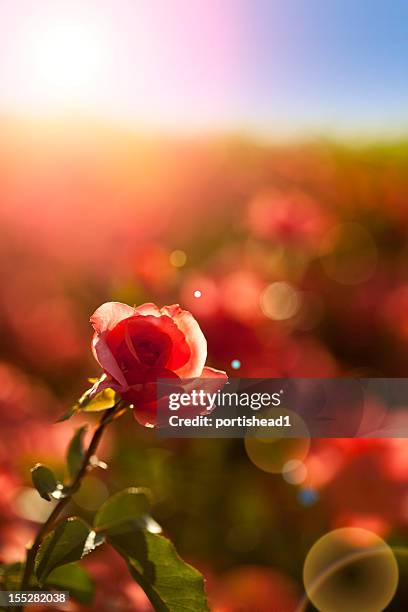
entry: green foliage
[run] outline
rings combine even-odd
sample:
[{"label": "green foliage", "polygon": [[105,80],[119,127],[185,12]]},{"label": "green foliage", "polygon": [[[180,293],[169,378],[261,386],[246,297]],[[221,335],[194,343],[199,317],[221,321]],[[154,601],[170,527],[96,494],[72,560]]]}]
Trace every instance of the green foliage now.
[{"label": "green foliage", "polygon": [[[35,561],[35,575],[40,586],[48,585],[68,590],[82,603],[87,604],[93,599],[93,584],[83,568],[76,562],[106,539],[126,561],[131,575],[144,591],[157,612],[185,612],[191,610],[202,612],[208,610],[204,588],[204,580],[200,573],[181,559],[170,541],[158,534],[160,528],[149,515],[150,507],[147,489],[131,487],[117,493],[107,500],[96,513],[93,530],[80,518],[72,517],[61,523],[45,537],[38,551]],[[39,464],[32,469],[34,485],[42,496],[49,499],[60,485],[51,470]],[[86,430],[84,425],[75,432],[67,452],[68,469],[72,478],[76,477],[84,456],[83,438]]]},{"label": "green foliage", "polygon": [[56,568],[49,575],[45,583],[45,584],[61,590],[68,590],[71,596],[81,603],[86,605],[91,603],[94,595],[94,584],[86,570],[77,562],[73,562]]},{"label": "green foliage", "polygon": [[63,486],[59,483],[51,469],[41,464],[36,464],[31,470],[31,475],[33,484],[42,498],[50,502],[53,497],[57,498],[61,497]]},{"label": "green foliage", "polygon": [[[91,601],[93,593],[93,584],[84,569],[76,562],[106,539],[121,555],[127,562],[132,577],[143,589],[157,612],[185,612],[189,610],[200,612],[207,610],[203,578],[199,572],[183,561],[178,555],[172,543],[157,533],[160,528],[149,516],[150,507],[147,490],[139,488],[131,487],[115,494],[104,503],[96,514],[94,522],[94,532],[81,518],[73,517],[64,521],[45,537],[35,558],[35,574],[40,586],[49,585],[68,590],[81,602],[85,604]],[[70,446],[71,456],[70,470],[72,475],[82,446],[83,427],[76,432]]]},{"label": "green foliage", "polygon": [[130,572],[135,581],[142,587],[157,612],[186,612],[190,611],[201,612],[208,610],[202,575],[195,569],[183,561],[178,555],[172,543],[166,538],[160,535],[154,534],[145,529],[135,529],[121,532],[108,535],[108,541],[127,562]]},{"label": "green foliage", "polygon": [[77,429],[69,445],[67,452],[67,464],[69,473],[72,479],[73,477],[74,479],[79,470],[84,457],[84,447],[83,443],[84,437],[87,429],[86,425]]},{"label": "green foliage", "polygon": [[73,517],[66,520],[48,534],[42,543],[37,555],[35,562],[35,574],[41,586],[52,570],[66,564],[80,559],[95,547],[94,534],[85,522],[81,518]]},{"label": "green foliage", "polygon": [[[44,582],[43,586],[54,588],[58,590],[68,590],[71,596],[79,602],[85,604],[91,604],[94,594],[94,584],[86,570],[78,563],[74,562],[57,568],[52,571]],[[21,562],[5,565],[0,565],[0,590],[6,590],[15,591],[20,589],[24,566]],[[34,576],[31,576],[29,587],[33,589],[37,589],[39,585]]]},{"label": "green foliage", "polygon": [[198,612],[207,610],[207,606],[203,578],[200,573],[181,559],[170,541],[156,533],[160,528],[149,516],[149,501],[146,490],[137,488],[128,488],[114,495],[104,503],[95,516],[94,527],[96,531],[105,533],[107,540],[121,555],[126,561],[133,579],[143,588],[157,612],[185,612],[191,610]]},{"label": "green foliage", "polygon": [[94,520],[94,529],[100,532],[113,529],[121,525],[126,524],[134,525],[141,524],[140,521],[150,512],[150,504],[147,495],[147,490],[142,488],[131,487],[115,494],[108,499],[101,507],[97,513]]}]

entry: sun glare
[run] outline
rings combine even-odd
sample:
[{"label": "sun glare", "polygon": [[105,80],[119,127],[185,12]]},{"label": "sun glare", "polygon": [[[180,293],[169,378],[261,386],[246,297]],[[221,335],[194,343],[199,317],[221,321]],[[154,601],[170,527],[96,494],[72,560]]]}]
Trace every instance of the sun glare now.
[{"label": "sun glare", "polygon": [[15,61],[17,68],[15,72],[16,85],[20,95],[20,102],[27,109],[48,111],[53,108],[60,109],[76,107],[85,108],[93,103],[103,92],[107,82],[106,75],[109,70],[113,50],[106,31],[97,24],[85,19],[63,18],[60,15],[58,19],[49,18],[45,20],[31,22],[24,28],[24,34],[17,43]]},{"label": "sun glare", "polygon": [[[228,34],[228,20],[226,15],[214,15],[212,8],[203,3],[197,20],[196,11],[187,0],[174,8],[172,3],[160,3],[160,10],[148,0],[125,2],[90,0],[24,0],[25,10],[21,11],[12,2],[7,10],[2,10],[0,1],[0,31],[4,30],[5,37],[0,36],[0,112],[5,109],[21,115],[55,117],[69,113],[128,122],[146,129],[187,129],[195,124],[197,117],[202,125],[211,125],[214,119],[218,122],[228,107],[227,85],[234,74]],[[1,21],[3,12],[8,21],[5,26]]]}]

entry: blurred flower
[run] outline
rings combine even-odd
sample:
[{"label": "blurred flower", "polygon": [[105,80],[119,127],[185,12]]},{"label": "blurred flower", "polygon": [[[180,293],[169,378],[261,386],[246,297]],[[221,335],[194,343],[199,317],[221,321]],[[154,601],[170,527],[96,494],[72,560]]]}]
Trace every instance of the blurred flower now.
[{"label": "blurred flower", "polygon": [[147,289],[160,291],[167,290],[173,286],[177,277],[177,264],[180,265],[181,258],[180,251],[174,251],[173,253],[164,247],[153,242],[150,242],[131,249],[130,254],[126,254],[124,258],[120,262],[120,271],[126,270],[140,282],[144,284]]},{"label": "blurred flower", "polygon": [[[42,270],[40,265],[39,270],[34,272],[34,268],[23,269],[8,282],[8,289],[1,298],[0,302],[10,335],[13,339],[13,347],[22,357],[26,363],[42,371],[57,364],[68,366],[77,360],[82,349],[79,328],[76,322],[75,304],[68,296],[64,295],[59,282],[48,271]],[[57,344],[58,351],[54,350]]]},{"label": "blurred flower", "polygon": [[249,226],[251,231],[260,238],[274,239],[297,248],[302,247],[315,248],[330,225],[330,217],[326,208],[320,206],[314,198],[296,189],[291,189],[284,191],[273,190],[259,193],[249,204]]},{"label": "blurred flower", "polygon": [[11,503],[17,490],[18,491],[21,484],[15,473],[5,465],[0,465],[0,489],[1,493],[0,498],[0,514],[3,519],[6,516],[13,516],[13,513]]},{"label": "blurred flower", "polygon": [[384,532],[392,525],[407,526],[408,519],[404,505],[405,495],[408,490],[408,480],[406,439],[363,439],[355,438],[333,439],[315,440],[309,455],[305,460],[308,472],[304,485],[324,489],[324,500],[333,518],[333,525],[345,521],[363,522],[376,524]]},{"label": "blurred flower", "polygon": [[224,277],[219,284],[220,299],[224,308],[225,312],[238,320],[249,321],[253,321],[261,316],[261,310],[259,304],[259,297],[263,288],[263,284],[257,276],[249,271],[240,270],[231,273]]},{"label": "blurred flower", "polygon": [[[0,361],[0,406],[2,417],[2,424],[0,432],[0,438],[4,441],[0,446],[0,462],[4,461],[15,466],[37,447],[48,456],[56,458],[61,457],[64,451],[64,445],[71,434],[69,426],[55,427],[52,422],[62,409],[49,390],[36,380],[27,376],[14,366]],[[42,445],[43,437],[47,437],[47,446]],[[8,440],[13,440],[13,444],[8,444]]]},{"label": "blurred flower", "polygon": [[294,612],[299,601],[298,593],[295,585],[289,577],[273,569],[259,566],[240,566],[230,570],[222,576],[214,586],[214,591],[209,593],[211,608],[212,612],[260,612]]},{"label": "blurred flower", "polygon": [[382,537],[386,537],[390,530],[390,526],[388,522],[383,519],[380,515],[372,513],[363,514],[351,513],[346,513],[342,514],[339,514],[334,522],[333,527],[335,528],[350,527],[354,527],[368,530]]},{"label": "blurred flower", "polygon": [[16,519],[9,521],[1,521],[0,528],[0,563],[13,563],[21,561],[25,554],[27,545],[33,538],[35,531],[34,526],[30,526],[23,521]]}]

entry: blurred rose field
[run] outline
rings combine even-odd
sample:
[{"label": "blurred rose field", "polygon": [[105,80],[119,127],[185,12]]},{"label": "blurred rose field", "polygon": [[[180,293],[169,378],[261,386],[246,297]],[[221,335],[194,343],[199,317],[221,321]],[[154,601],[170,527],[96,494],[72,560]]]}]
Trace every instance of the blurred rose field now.
[{"label": "blurred rose field", "polygon": [[[89,315],[104,301],[179,303],[195,315],[207,338],[210,363],[232,376],[259,377],[405,377],[408,363],[408,207],[408,145],[404,142],[353,146],[324,141],[285,145],[268,145],[237,137],[206,139],[146,138],[103,124],[73,123],[71,129],[55,123],[2,120],[0,149],[1,255],[2,290],[0,305],[1,334],[0,559],[8,563],[19,560],[29,539],[49,509],[32,488],[29,468],[39,460],[61,474],[66,446],[76,422],[53,423],[85,389],[87,377],[100,374],[90,352]],[[88,519],[111,492],[136,483],[152,489],[154,514],[183,557],[205,573],[211,611],[294,611],[304,604],[303,567],[314,542],[338,528],[364,528],[386,540],[398,561],[399,579],[396,594],[387,610],[402,610],[407,603],[408,449],[405,439],[315,439],[303,446],[287,440],[272,444],[263,470],[259,468],[249,445],[240,440],[162,440],[127,416],[112,428],[99,454],[111,470],[94,470],[74,499],[74,512]],[[101,550],[85,562],[98,587],[92,610],[150,610],[142,589],[132,582],[120,557]],[[364,585],[367,610],[377,610],[375,601],[388,586],[376,564],[370,570],[377,578]],[[329,597],[335,598],[339,584],[329,582]]]},{"label": "blurred rose field", "polygon": [[[56,423],[102,372],[92,355],[90,316],[104,303],[179,305],[196,318],[208,343],[208,364],[234,378],[406,378],[408,374],[408,181],[406,3],[299,0],[295,2],[167,0],[58,0],[3,0],[0,11],[0,593],[23,572],[19,563],[58,501],[35,491],[30,470],[37,463],[46,464],[60,480],[65,477],[66,450],[76,429],[88,422],[85,442],[89,445],[99,417],[87,411]],[[134,486],[150,489],[154,530],[158,522],[182,558],[203,573],[210,612],[400,612],[408,610],[408,444],[405,438],[162,439],[154,428],[141,426],[128,411],[106,431],[91,471],[84,468],[82,486],[70,489],[64,512],[91,523],[110,495]],[[77,592],[68,604],[26,607],[27,611],[151,612],[154,608],[116,549],[103,545],[84,559]],[[172,339],[161,337],[161,351],[171,351],[176,337],[182,360],[193,359],[189,344],[174,323]],[[375,399],[365,405],[364,426],[380,427],[385,408]],[[203,612],[205,605],[188,604],[155,606],[156,612]],[[157,568],[146,552],[147,570],[140,581],[155,582]],[[134,358],[136,350],[124,327],[122,343]],[[170,580],[171,596],[191,596]],[[397,427],[406,417],[408,402],[396,411]]]}]

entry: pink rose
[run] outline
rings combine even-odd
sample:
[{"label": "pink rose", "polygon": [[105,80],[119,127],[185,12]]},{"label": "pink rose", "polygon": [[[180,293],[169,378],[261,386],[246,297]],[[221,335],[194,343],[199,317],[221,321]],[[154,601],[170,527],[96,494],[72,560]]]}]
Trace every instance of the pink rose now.
[{"label": "pink rose", "polygon": [[117,302],[108,302],[99,307],[89,319],[95,331],[92,342],[93,355],[109,377],[99,385],[97,392],[107,387],[114,388],[125,400],[134,405],[136,418],[143,424],[154,424],[157,410],[156,391],[157,380],[166,378],[179,379],[193,378],[197,377],[227,379],[226,373],[206,366],[207,344],[199,325],[190,312],[181,309],[179,305],[166,306],[160,309],[153,303],[144,304],[136,308]]}]

